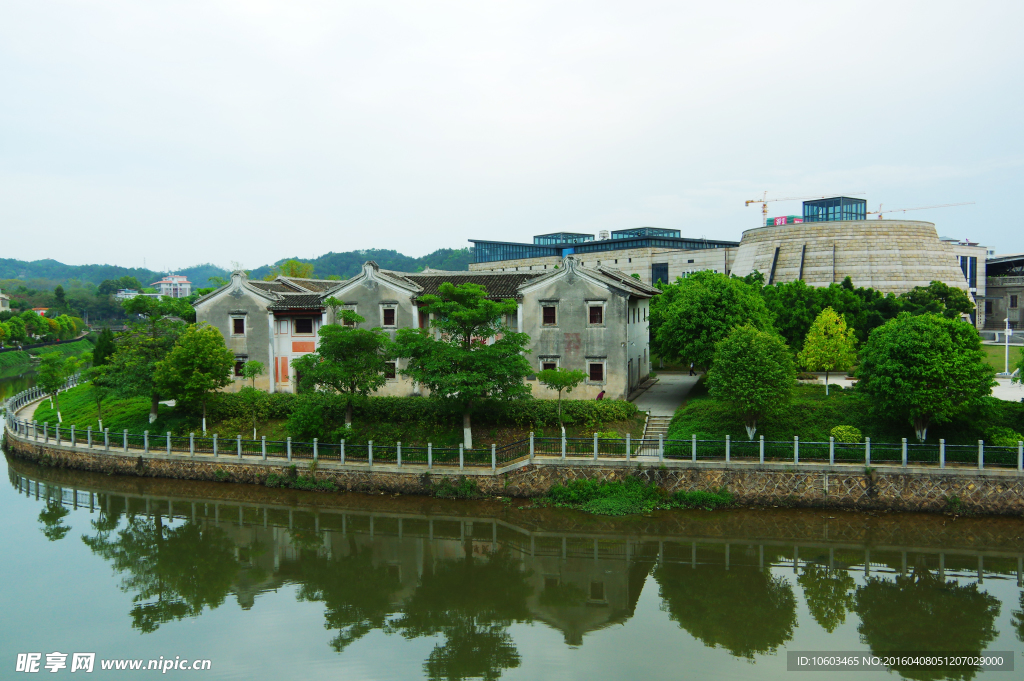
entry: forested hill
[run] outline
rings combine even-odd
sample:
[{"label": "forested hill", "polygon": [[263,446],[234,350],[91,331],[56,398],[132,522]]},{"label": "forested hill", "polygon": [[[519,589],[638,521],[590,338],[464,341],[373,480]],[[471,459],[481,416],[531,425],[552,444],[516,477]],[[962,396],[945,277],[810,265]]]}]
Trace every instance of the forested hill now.
[{"label": "forested hill", "polygon": [[[11,288],[12,280],[34,288],[50,289],[60,284],[66,287],[73,282],[89,285],[98,285],[105,280],[117,279],[126,276],[134,276],[145,286],[162,278],[164,273],[142,268],[133,268],[114,265],[68,265],[51,259],[32,261],[0,258],[0,287]],[[347,278],[357,274],[365,261],[373,260],[383,268],[404,271],[417,271],[429,266],[434,269],[467,270],[472,257],[471,248],[455,249],[444,248],[416,259],[389,249],[372,249],[339,253],[331,252],[314,259],[294,258],[300,261],[313,264],[316,277],[335,275]],[[208,279],[213,276],[226,277],[229,271],[211,264],[202,264],[175,271],[185,276],[198,288],[215,285]],[[271,273],[272,265],[265,265],[252,270],[250,277],[262,278]],[[278,263],[289,258],[281,258]]]}]

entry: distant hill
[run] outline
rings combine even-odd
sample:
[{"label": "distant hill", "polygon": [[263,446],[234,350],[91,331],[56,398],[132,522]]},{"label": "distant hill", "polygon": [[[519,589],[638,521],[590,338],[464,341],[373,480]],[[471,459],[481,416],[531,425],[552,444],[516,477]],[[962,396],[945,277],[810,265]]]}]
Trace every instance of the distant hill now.
[{"label": "distant hill", "polygon": [[[70,282],[77,281],[98,286],[102,281],[130,275],[147,285],[162,278],[164,273],[142,268],[131,268],[112,265],[67,265],[51,259],[28,261],[0,258],[0,280],[16,280],[34,288],[51,289],[59,284],[67,287]],[[372,249],[339,253],[331,252],[314,259],[294,258],[314,265],[316,277],[336,275],[346,278],[356,275],[365,261],[373,260],[383,268],[404,271],[418,271],[426,267],[459,271],[467,270],[472,258],[471,248],[455,249],[444,248],[419,258],[414,258],[389,249]],[[213,286],[208,277],[226,277],[230,272],[213,264],[202,264],[175,271],[189,279],[196,288]],[[251,273],[251,278],[262,278],[271,273],[271,264],[255,268]],[[275,265],[288,259],[283,257]]]}]

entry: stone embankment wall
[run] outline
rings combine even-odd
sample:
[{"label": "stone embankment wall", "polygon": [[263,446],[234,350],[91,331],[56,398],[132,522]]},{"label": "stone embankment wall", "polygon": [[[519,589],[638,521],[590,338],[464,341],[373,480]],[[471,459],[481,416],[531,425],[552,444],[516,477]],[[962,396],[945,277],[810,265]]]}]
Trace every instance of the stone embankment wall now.
[{"label": "stone embankment wall", "polygon": [[[437,467],[428,471],[424,466],[364,466],[319,462],[316,473],[317,480],[330,480],[344,490],[397,492],[422,495],[438,480],[464,475],[474,479],[483,495],[529,497],[542,495],[554,485],[577,479],[621,480],[632,475],[661,486],[666,492],[729,489],[741,504],[798,507],[824,507],[931,512],[961,509],[970,512],[1024,516],[1024,476],[1012,470],[929,469],[880,466],[869,471],[857,466],[754,464],[693,463],[681,461],[635,463],[537,458],[533,463],[525,461],[493,474],[487,469]],[[260,484],[271,474],[286,475],[289,465],[285,462],[243,461],[155,454],[144,455],[76,449],[7,437],[7,449],[12,455],[51,466],[120,475]],[[309,461],[296,461],[300,475],[307,472]]]}]

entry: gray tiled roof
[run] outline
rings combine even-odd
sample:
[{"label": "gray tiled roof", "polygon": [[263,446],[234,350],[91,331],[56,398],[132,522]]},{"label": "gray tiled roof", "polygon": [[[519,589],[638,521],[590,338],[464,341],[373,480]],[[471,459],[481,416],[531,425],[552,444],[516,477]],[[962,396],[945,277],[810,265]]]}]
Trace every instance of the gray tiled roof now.
[{"label": "gray tiled roof", "polygon": [[249,280],[247,284],[265,291],[269,291],[277,293],[287,293],[295,291],[293,289],[275,281],[267,281]]},{"label": "gray tiled roof", "polygon": [[542,273],[536,272],[531,273],[525,272],[516,273],[467,273],[459,274],[447,273],[440,275],[433,273],[409,273],[402,275],[407,279],[421,286],[424,290],[419,295],[438,294],[440,285],[445,282],[450,282],[456,285],[467,283],[478,284],[486,288],[488,299],[504,299],[517,297],[519,288],[524,282],[538,277]]},{"label": "gray tiled roof", "polygon": [[268,310],[309,309],[322,309],[324,306],[321,295],[316,293],[285,293],[281,294],[281,299],[268,305]]},{"label": "gray tiled roof", "polygon": [[339,281],[335,280],[329,280],[309,279],[293,277],[281,277],[279,278],[310,291],[321,292],[328,290],[338,285]]}]

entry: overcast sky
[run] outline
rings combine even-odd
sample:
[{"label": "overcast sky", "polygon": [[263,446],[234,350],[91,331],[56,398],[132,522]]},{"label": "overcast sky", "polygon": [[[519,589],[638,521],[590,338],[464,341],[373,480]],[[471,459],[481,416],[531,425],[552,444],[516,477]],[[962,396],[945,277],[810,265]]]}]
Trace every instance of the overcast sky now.
[{"label": "overcast sky", "polygon": [[[907,213],[905,217],[935,222],[940,234],[979,241],[1000,252],[1024,250],[1024,176],[1022,2],[1002,2],[679,2],[526,2],[408,2],[4,0],[0,5],[0,257],[172,268],[207,262],[253,267],[282,258],[367,248],[393,248],[415,257],[442,247],[465,247],[469,238],[528,241],[533,234],[653,226],[681,229],[683,235],[735,240],[760,221],[760,206],[744,207],[744,199],[863,192],[871,210],[973,201],[975,205]],[[770,215],[800,213],[800,201],[769,204]]]}]

